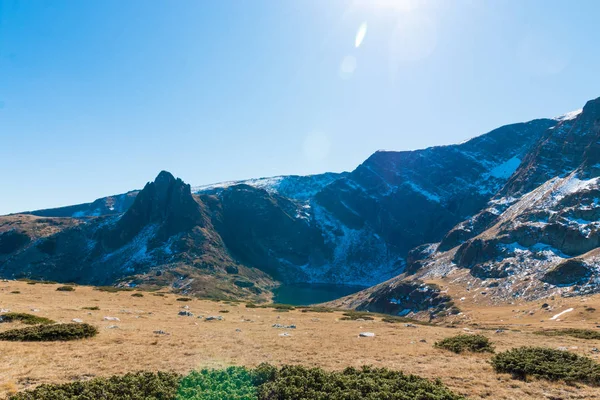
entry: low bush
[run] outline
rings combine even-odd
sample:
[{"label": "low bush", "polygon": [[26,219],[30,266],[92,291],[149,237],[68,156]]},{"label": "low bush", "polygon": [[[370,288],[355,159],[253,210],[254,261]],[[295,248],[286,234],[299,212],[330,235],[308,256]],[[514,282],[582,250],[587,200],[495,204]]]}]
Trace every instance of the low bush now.
[{"label": "low bush", "polygon": [[539,347],[520,347],[503,352],[496,355],[491,359],[491,363],[496,372],[508,373],[513,375],[515,378],[524,380],[530,377],[552,381],[579,382],[595,385],[600,385],[600,365],[589,358],[565,351]]},{"label": "low bush", "polygon": [[301,308],[302,313],[310,312],[321,313],[331,313],[335,310],[327,307],[319,306],[308,306],[306,307],[298,307]]},{"label": "low bush", "polygon": [[259,306],[253,303],[246,303],[245,307],[248,308],[260,308]]},{"label": "low bush", "polygon": [[465,351],[478,352],[488,352],[493,353],[494,349],[487,337],[479,334],[473,335],[462,334],[452,337],[446,338],[434,344],[434,347],[449,350],[456,353],[461,353]]},{"label": "low bush", "polygon": [[410,318],[397,316],[387,316],[382,318],[382,321],[388,323],[409,323],[428,326],[432,326],[434,324],[427,322],[418,320]]},{"label": "low bush", "polygon": [[406,375],[401,372],[393,371],[383,368],[364,367],[360,369],[348,368],[341,372],[327,372],[319,368],[308,368],[300,366],[284,366],[272,379],[259,387],[258,393],[261,400],[274,399],[288,399],[351,400],[358,399],[371,400],[390,399],[407,400],[411,399],[428,400],[453,400],[464,399],[462,397],[453,393],[439,381],[432,381],[413,375]]},{"label": "low bush", "polygon": [[374,320],[375,318],[368,312],[351,311],[343,313],[344,317],[340,318],[340,320],[360,320],[358,319],[367,320]]},{"label": "low bush", "polygon": [[108,286],[98,286],[93,289],[96,290],[106,292],[115,293],[123,291],[132,291],[135,289],[131,288],[124,287]]},{"label": "low bush", "polygon": [[97,399],[108,400],[119,400],[123,399],[134,400],[160,400],[175,399],[181,377],[177,374],[161,372],[155,373],[139,372],[137,373],[130,373],[123,376],[116,376],[108,378],[97,378],[87,381],[79,381],[67,384],[53,385],[42,385],[33,390],[12,395],[8,400],[93,400]]},{"label": "low bush", "polygon": [[145,296],[141,293],[134,293],[130,296],[135,297],[139,297],[137,298],[143,297]]},{"label": "low bush", "polygon": [[228,313],[231,311],[227,310],[220,310],[219,313]]},{"label": "low bush", "polygon": [[8,313],[0,315],[0,323],[7,322],[20,322],[27,325],[48,324],[52,324],[56,322],[47,318],[46,318],[24,313]]},{"label": "low bush", "polygon": [[364,367],[360,369],[350,368],[340,372],[327,372],[319,368],[308,368],[300,366],[285,366],[279,369],[269,364],[262,364],[253,370],[243,367],[231,367],[221,370],[208,370],[194,371],[185,377],[172,373],[151,373],[143,372],[108,378],[101,378],[59,385],[43,385],[33,390],[13,395],[9,400],[115,400],[119,399],[138,400],[288,400],[378,400],[382,399],[393,400],[462,400],[462,397],[452,392],[438,380],[433,381],[416,376],[382,368]]},{"label": "low bush", "polygon": [[92,306],[90,307],[83,307],[81,308],[85,310],[89,310],[96,311],[101,309],[97,306]]},{"label": "low bush", "polygon": [[568,328],[570,329],[555,330],[551,330],[537,331],[533,333],[546,336],[569,336],[581,339],[596,340],[600,340],[600,331],[597,331],[588,329],[584,329]]},{"label": "low bush", "polygon": [[186,297],[180,297],[182,298],[177,298],[176,301],[185,302],[191,301],[194,299]]},{"label": "low bush", "polygon": [[0,340],[9,341],[65,341],[76,340],[95,336],[98,332],[97,328],[88,324],[72,323],[66,324],[44,325],[38,325],[30,327],[5,331],[0,333]]},{"label": "low bush", "polygon": [[75,288],[72,286],[64,285],[66,286],[61,286],[56,289],[57,291],[61,291],[70,292],[75,291]]},{"label": "low bush", "polygon": [[10,294],[20,294],[21,292],[17,290],[15,291],[11,291]]},{"label": "low bush", "polygon": [[231,367],[221,370],[214,370],[206,369],[199,371],[193,371],[182,380],[177,395],[178,400],[257,400],[257,389],[253,381],[253,376],[250,370],[243,367]]}]

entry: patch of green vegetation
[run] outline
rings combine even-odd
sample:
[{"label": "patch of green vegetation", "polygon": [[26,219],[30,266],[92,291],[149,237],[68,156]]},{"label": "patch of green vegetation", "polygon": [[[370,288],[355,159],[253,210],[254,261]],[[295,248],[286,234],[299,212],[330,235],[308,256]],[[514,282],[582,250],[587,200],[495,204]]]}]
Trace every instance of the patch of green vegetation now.
[{"label": "patch of green vegetation", "polygon": [[163,293],[152,293],[153,296],[163,297],[166,295]]},{"label": "patch of green vegetation", "polygon": [[352,311],[347,312],[343,313],[344,317],[340,318],[340,320],[374,320],[373,314],[368,312]]},{"label": "patch of green vegetation", "polygon": [[485,352],[493,353],[494,349],[487,337],[479,334],[473,335],[462,334],[447,338],[435,343],[434,347],[448,350],[457,353],[461,353],[465,351],[478,352],[478,353]]},{"label": "patch of green vegetation", "polygon": [[530,377],[552,381],[579,382],[594,385],[600,385],[600,365],[589,358],[565,351],[539,347],[520,347],[497,354],[491,359],[491,363],[496,372],[512,374],[515,378],[524,380]]},{"label": "patch of green vegetation", "polygon": [[13,291],[11,291],[10,294],[20,294],[21,292],[17,290]]},{"label": "patch of green vegetation", "polygon": [[98,286],[93,289],[95,290],[112,293],[115,293],[123,291],[132,291],[135,289],[131,288],[124,287],[108,286]]},{"label": "patch of green vegetation", "polygon": [[245,307],[248,308],[259,308],[259,306],[255,305],[257,304],[251,303],[246,303]]},{"label": "patch of green vegetation", "polygon": [[377,368],[365,366],[360,369],[348,368],[340,372],[327,372],[319,368],[308,368],[300,366],[283,366],[272,379],[259,387],[258,394],[259,400],[276,399],[300,399],[345,400],[363,399],[368,400],[392,399],[405,400],[413,399],[426,400],[458,400],[464,398],[452,392],[439,381],[432,381],[413,375],[405,375],[404,373],[383,368]]},{"label": "patch of green vegetation", "polygon": [[228,313],[231,311],[227,310],[220,310],[219,313]]},{"label": "patch of green vegetation", "polygon": [[92,306],[90,307],[82,307],[82,309],[87,310],[97,311],[101,309],[97,306]]},{"label": "patch of green vegetation", "polygon": [[65,285],[66,286],[61,286],[56,289],[57,291],[61,291],[70,292],[75,291],[75,288],[73,286]]},{"label": "patch of green vegetation", "polygon": [[0,323],[7,322],[7,323],[12,322],[20,322],[27,325],[48,324],[52,324],[56,322],[47,318],[41,317],[35,315],[23,313],[7,313],[0,315]]},{"label": "patch of green vegetation", "polygon": [[188,302],[193,300],[192,298],[186,297],[180,297],[182,298],[177,298],[176,301],[184,302]]},{"label": "patch of green vegetation", "polygon": [[123,399],[134,400],[160,400],[175,399],[181,376],[175,373],[165,372],[152,373],[148,372],[140,372],[136,373],[130,373],[123,376],[116,376],[108,378],[97,378],[87,381],[79,381],[67,384],[53,385],[42,385],[33,390],[12,395],[8,400],[74,400],[78,399],[85,400],[97,399],[108,400],[119,400]]},{"label": "patch of green vegetation", "polygon": [[138,293],[134,293],[130,296],[135,297],[139,297],[137,298],[143,297],[145,296],[141,293],[137,292]]},{"label": "patch of green vegetation", "polygon": [[306,312],[325,313],[330,313],[334,312],[334,309],[326,307],[320,306],[308,306],[306,307],[299,307],[297,308],[301,308],[301,312],[306,313]]},{"label": "patch of green vegetation", "polygon": [[93,400],[97,399],[110,400],[124,399],[135,400],[314,400],[413,400],[463,400],[464,398],[452,392],[438,380],[433,381],[416,376],[383,368],[364,367],[360,369],[348,368],[340,372],[327,372],[320,368],[309,368],[301,366],[285,366],[280,369],[268,364],[262,364],[253,370],[243,367],[230,367],[226,369],[194,371],[185,377],[172,373],[154,373],[142,372],[107,378],[101,378],[58,385],[44,385],[32,390],[13,395],[9,400]]},{"label": "patch of green vegetation", "polygon": [[177,393],[177,400],[257,400],[257,389],[254,383],[252,372],[243,367],[231,367],[221,370],[216,370],[204,369],[200,371],[193,371],[181,381],[180,387]]},{"label": "patch of green vegetation", "polygon": [[533,332],[538,335],[549,336],[569,336],[581,339],[596,340],[600,340],[600,331],[598,331],[587,329],[583,329],[570,328],[566,329],[555,329],[539,331]]},{"label": "patch of green vegetation", "polygon": [[0,340],[11,341],[68,341],[81,339],[95,336],[98,332],[97,328],[88,324],[72,323],[67,324],[45,325],[38,325],[30,327],[5,331],[0,333]]},{"label": "patch of green vegetation", "polygon": [[388,323],[409,323],[428,326],[432,326],[435,325],[429,322],[423,321],[422,321],[406,317],[394,316],[386,316],[382,318],[382,321]]}]

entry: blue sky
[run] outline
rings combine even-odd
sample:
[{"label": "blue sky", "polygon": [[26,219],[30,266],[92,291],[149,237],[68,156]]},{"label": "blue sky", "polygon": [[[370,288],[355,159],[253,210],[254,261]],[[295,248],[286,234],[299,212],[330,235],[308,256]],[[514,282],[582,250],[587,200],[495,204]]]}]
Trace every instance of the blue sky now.
[{"label": "blue sky", "polygon": [[[508,123],[558,115],[582,107],[586,100],[600,96],[599,1],[539,1],[277,0],[165,1],[145,0],[109,1],[32,1],[0,0],[0,214],[79,203],[141,187],[164,168],[193,185],[253,177],[351,170],[377,149],[402,150],[458,142]],[[357,33],[363,25],[364,40],[357,44]]]}]

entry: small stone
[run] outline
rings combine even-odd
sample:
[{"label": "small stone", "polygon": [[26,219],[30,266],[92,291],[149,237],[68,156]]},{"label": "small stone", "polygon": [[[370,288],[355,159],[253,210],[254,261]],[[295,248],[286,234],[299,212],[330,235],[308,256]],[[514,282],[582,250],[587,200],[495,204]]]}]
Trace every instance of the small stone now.
[{"label": "small stone", "polygon": [[31,311],[34,312],[39,312],[40,310],[36,308],[32,308]]},{"label": "small stone", "polygon": [[405,327],[410,328],[417,328],[417,326],[413,324],[409,323],[404,324]]},{"label": "small stone", "polygon": [[426,339],[420,339],[419,342],[422,343],[427,343]]},{"label": "small stone", "polygon": [[193,316],[193,313],[190,312],[185,310],[182,310],[178,312],[178,315],[181,316],[189,316],[189,317]]},{"label": "small stone", "polygon": [[504,330],[502,329],[498,329],[494,332],[497,334],[505,333],[504,332]]},{"label": "small stone", "polygon": [[152,332],[155,334],[162,335],[168,335],[170,334],[162,330],[157,330]]},{"label": "small stone", "polygon": [[289,333],[285,332],[284,333],[280,333],[279,336],[282,337],[287,337],[291,336]]},{"label": "small stone", "polygon": [[117,317],[104,316],[106,317],[102,318],[106,321],[119,321],[121,320]]},{"label": "small stone", "polygon": [[563,351],[567,351],[568,349],[567,347],[561,346],[556,348],[558,349],[556,350]]},{"label": "small stone", "polygon": [[359,337],[375,337],[375,334],[371,332],[361,332],[359,335]]},{"label": "small stone", "polygon": [[74,318],[73,320],[72,318],[72,322],[79,323],[83,323],[83,320],[82,320],[78,318]]},{"label": "small stone", "polygon": [[597,348],[595,347],[591,349],[591,352],[594,353],[600,353],[600,350]]},{"label": "small stone", "polygon": [[241,332],[241,329],[238,328],[234,331],[238,332]]},{"label": "small stone", "polygon": [[223,320],[223,317],[222,316],[208,316],[205,318],[205,322],[206,321],[220,320],[219,321]]},{"label": "small stone", "polygon": [[108,329],[118,329],[119,327],[115,325],[111,325],[106,328]]}]

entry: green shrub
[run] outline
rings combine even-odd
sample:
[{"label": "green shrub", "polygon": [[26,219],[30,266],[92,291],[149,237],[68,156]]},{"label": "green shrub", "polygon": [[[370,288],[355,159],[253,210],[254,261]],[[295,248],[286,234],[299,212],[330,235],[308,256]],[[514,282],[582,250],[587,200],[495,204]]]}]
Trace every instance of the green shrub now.
[{"label": "green shrub", "polygon": [[14,294],[20,294],[21,292],[17,290],[16,291],[12,291],[9,293]]},{"label": "green shrub", "polygon": [[243,367],[231,367],[221,370],[212,370],[206,369],[192,372],[182,380],[177,395],[177,400],[257,400],[257,389],[253,382],[253,377],[251,372],[247,369]]},{"label": "green shrub", "polygon": [[463,334],[447,338],[435,343],[434,347],[445,349],[456,353],[460,353],[464,351],[479,352],[488,352],[493,353],[494,349],[487,337],[482,335],[470,335]]},{"label": "green shrub", "polygon": [[228,313],[231,311],[227,310],[220,310],[219,313]]},{"label": "green shrub", "polygon": [[581,339],[600,340],[600,332],[598,331],[588,329],[584,329],[568,328],[569,329],[555,330],[551,330],[537,331],[533,333],[546,336],[569,336]]},{"label": "green shrub", "polygon": [[106,286],[98,286],[93,289],[96,290],[106,292],[114,293],[124,291],[132,291],[135,289],[131,288],[124,287]]},{"label": "green shrub", "polygon": [[343,313],[344,317],[340,318],[340,320],[356,320],[360,319],[365,320],[372,320],[376,319],[372,316],[372,314],[368,312],[350,311],[348,312]]},{"label": "green shrub", "polygon": [[308,368],[300,366],[284,366],[275,376],[272,380],[259,387],[258,393],[261,400],[280,399],[300,400],[307,399],[330,400],[373,400],[390,399],[407,400],[411,399],[428,400],[453,400],[464,399],[462,397],[453,393],[439,381],[432,381],[412,375],[406,375],[401,372],[393,371],[383,368],[363,367],[362,369],[348,368],[341,372],[327,372],[319,368]]},{"label": "green shrub", "polygon": [[518,379],[527,379],[527,377],[531,377],[553,381],[578,382],[586,383],[594,385],[600,385],[600,365],[589,358],[565,351],[539,347],[520,347],[503,352],[496,355],[491,359],[491,363],[496,372],[509,373]]},{"label": "green shrub", "polygon": [[259,308],[259,306],[255,305],[257,304],[251,303],[246,303],[245,307],[248,308]]},{"label": "green shrub", "polygon": [[161,372],[155,373],[139,372],[137,373],[130,373],[123,376],[116,376],[108,378],[97,378],[87,381],[79,381],[67,384],[53,385],[42,385],[33,390],[12,395],[8,400],[93,400],[97,399],[108,400],[174,400],[181,377],[177,374]]},{"label": "green shrub", "polygon": [[427,322],[418,320],[410,318],[397,316],[387,316],[382,318],[382,321],[388,323],[409,323],[423,325],[427,326],[431,326],[434,324]]},{"label": "green shrub", "polygon": [[98,332],[97,328],[88,324],[72,323],[67,324],[45,325],[38,325],[30,327],[5,331],[0,333],[0,340],[11,341],[67,341],[87,338],[95,336]]},{"label": "green shrub", "polygon": [[90,307],[83,307],[81,308],[85,310],[89,310],[96,311],[101,309],[97,306],[92,306]]},{"label": "green shrub", "polygon": [[186,297],[180,297],[182,298],[177,298],[176,301],[185,302],[191,301],[194,299]]},{"label": "green shrub", "polygon": [[43,385],[33,390],[13,395],[9,400],[115,400],[119,399],[138,400],[326,400],[460,400],[464,398],[453,393],[438,380],[432,381],[420,377],[382,368],[364,367],[360,369],[348,368],[341,372],[327,372],[319,368],[308,368],[300,366],[285,366],[280,369],[264,363],[252,370],[242,367],[231,367],[221,370],[211,370],[207,369],[192,372],[184,378],[174,373],[153,373],[141,372],[107,378],[99,378],[59,385]]},{"label": "green shrub", "polygon": [[18,321],[24,324],[28,325],[47,324],[52,324],[56,322],[47,318],[46,318],[24,313],[7,313],[0,316],[0,322],[14,322]]},{"label": "green shrub", "polygon": [[309,306],[305,307],[298,307],[301,308],[302,313],[310,312],[321,313],[332,313],[334,310],[330,308],[321,306]]},{"label": "green shrub", "polygon": [[135,297],[139,297],[137,298],[143,297],[145,296],[141,293],[134,293],[130,296]]},{"label": "green shrub", "polygon": [[66,286],[61,286],[56,289],[58,291],[63,291],[68,292],[75,291],[75,288],[72,286],[64,285]]}]

